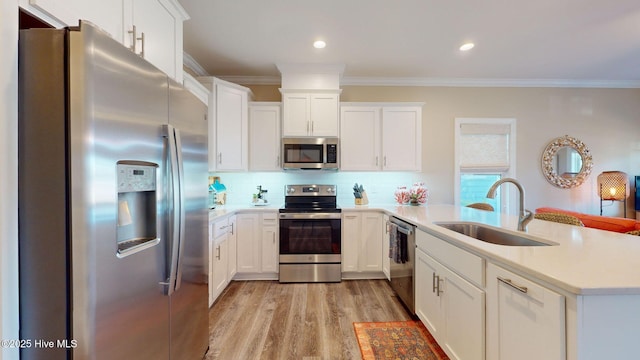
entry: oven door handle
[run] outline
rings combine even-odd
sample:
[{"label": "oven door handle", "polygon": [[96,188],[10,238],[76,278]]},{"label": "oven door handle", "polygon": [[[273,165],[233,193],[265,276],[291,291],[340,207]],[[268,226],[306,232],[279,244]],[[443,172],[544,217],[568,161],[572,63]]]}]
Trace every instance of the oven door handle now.
[{"label": "oven door handle", "polygon": [[341,219],[341,213],[282,213],[278,215],[280,219],[284,219],[305,220],[310,219],[314,220],[333,219]]}]

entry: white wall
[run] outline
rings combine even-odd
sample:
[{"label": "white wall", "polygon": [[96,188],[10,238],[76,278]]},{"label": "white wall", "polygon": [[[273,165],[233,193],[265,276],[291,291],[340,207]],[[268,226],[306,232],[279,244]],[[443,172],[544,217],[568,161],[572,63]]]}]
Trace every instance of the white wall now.
[{"label": "white wall", "polygon": [[[18,288],[17,215],[17,70],[18,8],[17,0],[1,0],[0,5],[0,46],[2,50],[0,58],[0,184],[0,340],[18,339]],[[1,347],[0,352],[0,360],[18,359],[18,349]]]}]

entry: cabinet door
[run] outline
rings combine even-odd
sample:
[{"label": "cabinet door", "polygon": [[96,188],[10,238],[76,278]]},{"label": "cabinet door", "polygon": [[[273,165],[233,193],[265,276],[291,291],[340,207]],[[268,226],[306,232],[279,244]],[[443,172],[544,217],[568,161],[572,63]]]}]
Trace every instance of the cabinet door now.
[{"label": "cabinet door", "polygon": [[278,220],[278,213],[262,213],[262,245],[261,268],[262,272],[278,272],[279,255]]},{"label": "cabinet door", "polygon": [[383,223],[384,229],[382,243],[382,270],[388,280],[390,280],[390,264],[389,251],[390,247],[389,238],[389,216],[385,214],[383,217]]},{"label": "cabinet door", "polygon": [[343,106],[341,109],[340,128],[340,157],[341,155],[340,164],[341,170],[368,171],[373,171],[381,169],[380,130],[380,107]]},{"label": "cabinet door", "polygon": [[533,360],[541,359],[560,360],[566,358],[565,337],[565,297],[529,280],[504,269],[493,264],[488,264],[487,269],[487,359],[504,360],[511,359]]},{"label": "cabinet door", "polygon": [[113,38],[119,42],[123,41],[123,3],[119,1],[83,0],[19,0],[18,5],[25,10],[56,28],[61,28],[67,26],[78,26],[78,19],[87,20],[104,30]]},{"label": "cabinet door", "polygon": [[342,223],[342,272],[353,272],[358,271],[358,257],[361,221],[361,216],[359,213],[349,212],[343,214]]},{"label": "cabinet door", "polygon": [[444,328],[445,334],[441,338],[445,340],[438,342],[452,359],[469,360],[473,359],[480,360],[484,359],[485,351],[485,293],[447,268],[442,266],[437,275],[443,280],[440,284],[441,309],[445,322]]},{"label": "cabinet door", "polygon": [[231,281],[237,272],[237,230],[236,225],[238,216],[234,215],[229,218],[228,222],[229,230],[227,234],[228,238],[228,280]]},{"label": "cabinet door", "polygon": [[247,169],[248,153],[248,118],[247,114],[248,100],[247,92],[239,89],[228,86],[222,83],[214,83],[215,90],[215,118],[216,156],[213,160],[216,162],[215,166],[216,170],[227,171],[233,170],[240,171]]},{"label": "cabinet door", "polygon": [[338,94],[310,94],[310,135],[314,136],[333,137],[337,137],[339,134],[339,101]]},{"label": "cabinet door", "polygon": [[[175,31],[178,23],[182,24],[182,19],[178,19],[158,0],[132,0],[132,25],[136,25],[137,37],[144,36],[144,40],[135,40],[136,46],[136,53],[141,54],[146,59],[171,77],[175,79],[177,70],[176,61],[176,36]],[[125,32],[125,46],[131,46],[132,36]],[[130,26],[126,31],[133,30]],[[180,72],[182,72],[182,66],[180,66]]]},{"label": "cabinet door", "polygon": [[262,264],[261,268],[262,272],[278,272],[278,226],[263,226],[262,231]]},{"label": "cabinet door", "polygon": [[228,275],[227,267],[221,263],[227,263],[227,254],[223,254],[223,251],[227,251],[227,246],[222,247],[221,244],[227,242],[229,218],[225,218],[214,222],[210,222],[209,227],[209,306],[213,303],[221,291],[226,286]]},{"label": "cabinet door", "polygon": [[361,217],[361,225],[359,254],[359,271],[382,271],[382,235],[383,231],[382,214],[376,213],[364,212]]},{"label": "cabinet door", "polygon": [[309,103],[310,99],[308,94],[285,94],[282,95],[283,101],[283,122],[282,133],[283,137],[309,136],[310,132],[310,105]]},{"label": "cabinet door", "polygon": [[395,171],[419,171],[421,168],[421,160],[422,116],[420,107],[384,107],[382,117],[382,148],[383,154],[382,165],[384,170]]},{"label": "cabinet door", "polygon": [[252,171],[277,171],[281,170],[280,157],[280,145],[281,141],[280,126],[280,105],[251,105],[249,112],[249,169]]},{"label": "cabinet door", "polygon": [[444,335],[444,331],[442,327],[444,319],[441,309],[441,298],[438,292],[438,288],[440,281],[438,275],[441,268],[437,262],[420,249],[416,248],[415,283],[421,285],[415,287],[415,305],[416,313],[431,333],[437,339]]},{"label": "cabinet door", "polygon": [[260,272],[261,268],[260,264],[261,256],[261,237],[262,233],[260,229],[260,214],[238,214],[236,219],[237,223],[237,273],[255,273]]},{"label": "cabinet door", "polygon": [[213,260],[213,283],[211,287],[213,289],[213,293],[212,297],[213,301],[220,295],[228,283],[228,242],[226,238],[221,242],[220,242],[214,247]]},{"label": "cabinet door", "polygon": [[213,228],[214,230],[214,223],[209,221],[209,238],[208,247],[209,253],[208,276],[208,303],[210,307],[213,303],[214,299],[214,290],[213,292],[214,286],[214,263],[216,258],[217,252],[216,246],[214,246],[214,233]]}]

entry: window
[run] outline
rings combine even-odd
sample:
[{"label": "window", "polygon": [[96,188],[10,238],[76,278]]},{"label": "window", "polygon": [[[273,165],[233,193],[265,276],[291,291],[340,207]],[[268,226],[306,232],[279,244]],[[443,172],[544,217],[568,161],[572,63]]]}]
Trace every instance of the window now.
[{"label": "window", "polygon": [[515,119],[459,118],[455,118],[455,203],[464,206],[477,202],[489,203],[498,211],[509,212],[509,193],[498,190],[495,200],[486,198],[487,191],[494,182],[504,177],[515,177]]}]

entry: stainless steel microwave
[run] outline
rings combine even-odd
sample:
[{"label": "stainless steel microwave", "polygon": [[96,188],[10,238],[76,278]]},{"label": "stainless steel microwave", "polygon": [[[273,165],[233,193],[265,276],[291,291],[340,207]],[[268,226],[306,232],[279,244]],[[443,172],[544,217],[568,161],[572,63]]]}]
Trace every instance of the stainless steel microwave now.
[{"label": "stainless steel microwave", "polygon": [[333,169],[337,170],[339,167],[339,138],[282,138],[282,149],[283,169]]}]

